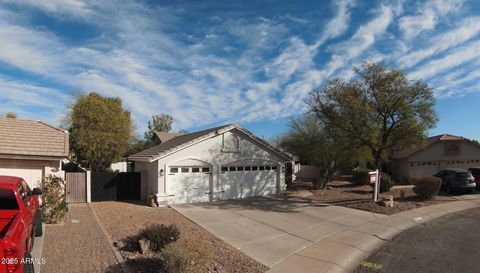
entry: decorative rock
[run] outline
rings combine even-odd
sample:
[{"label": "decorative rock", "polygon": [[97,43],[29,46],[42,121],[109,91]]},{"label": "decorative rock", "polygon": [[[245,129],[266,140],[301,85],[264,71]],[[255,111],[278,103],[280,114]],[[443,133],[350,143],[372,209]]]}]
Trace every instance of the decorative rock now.
[{"label": "decorative rock", "polygon": [[384,196],[381,201],[380,204],[386,207],[392,207],[394,206],[393,197],[394,196]]},{"label": "decorative rock", "polygon": [[142,239],[138,241],[140,248],[140,253],[145,255],[149,253],[150,251],[150,241],[145,239]]},{"label": "decorative rock", "polygon": [[120,249],[121,249],[126,245],[121,241],[115,241],[113,244],[114,246]]}]

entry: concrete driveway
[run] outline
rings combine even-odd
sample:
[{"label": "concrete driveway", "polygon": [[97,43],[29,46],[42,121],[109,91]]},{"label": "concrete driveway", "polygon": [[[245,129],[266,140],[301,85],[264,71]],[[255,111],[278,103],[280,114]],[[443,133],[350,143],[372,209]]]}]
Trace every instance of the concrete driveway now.
[{"label": "concrete driveway", "polygon": [[179,205],[173,206],[177,211],[233,246],[239,249],[256,260],[272,268],[284,260],[328,236],[352,227],[387,216],[347,208],[327,205],[312,201],[296,198],[268,198],[264,197],[251,199],[223,201],[205,204],[197,204]]}]

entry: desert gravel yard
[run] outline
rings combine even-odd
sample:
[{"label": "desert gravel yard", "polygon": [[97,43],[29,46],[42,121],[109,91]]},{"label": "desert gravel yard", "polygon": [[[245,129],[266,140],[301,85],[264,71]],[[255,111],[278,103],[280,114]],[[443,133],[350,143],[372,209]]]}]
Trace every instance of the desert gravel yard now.
[{"label": "desert gravel yard", "polygon": [[415,194],[412,189],[407,187],[405,188],[391,189],[390,191],[380,194],[380,197],[386,195],[394,196],[394,207],[386,207],[376,204],[372,200],[372,187],[369,185],[356,185],[346,181],[334,181],[329,183],[330,189],[323,190],[325,189],[314,190],[311,183],[295,183],[291,186],[293,191],[300,188],[305,188],[310,190],[314,194],[306,198],[328,204],[362,210],[389,215],[408,210],[415,209],[420,207],[433,205],[457,200],[449,196],[438,195],[431,200],[424,200]]},{"label": "desert gravel yard", "polygon": [[[95,210],[102,223],[114,242],[122,241],[128,237],[137,234],[140,230],[153,223],[164,224],[168,225],[173,224],[177,226],[181,232],[180,236],[180,240],[201,239],[211,242],[215,247],[215,254],[214,263],[210,270],[211,272],[228,273],[258,273],[268,271],[267,267],[259,263],[223,241],[219,239],[198,225],[183,216],[171,208],[152,208],[138,204],[119,202],[100,202],[90,204]],[[143,259],[139,260],[134,258],[141,258],[140,254],[126,251],[120,251],[123,257],[132,260],[125,262],[132,272],[157,272],[152,267],[158,267],[153,260]],[[115,272],[121,269],[117,266],[111,266],[108,272]]]},{"label": "desert gravel yard", "polygon": [[63,225],[47,225],[45,229],[43,249],[42,257],[46,259],[46,264],[42,265],[41,271],[47,273],[60,273],[101,272],[105,272],[108,267],[118,263],[114,255],[109,246],[108,242],[94,218],[91,208],[86,204],[69,204],[69,211]]}]

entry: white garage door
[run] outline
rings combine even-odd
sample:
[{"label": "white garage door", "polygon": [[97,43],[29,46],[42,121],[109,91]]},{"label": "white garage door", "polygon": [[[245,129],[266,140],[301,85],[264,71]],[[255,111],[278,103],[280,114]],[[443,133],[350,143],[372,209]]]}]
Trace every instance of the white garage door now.
[{"label": "white garage door", "polygon": [[415,166],[411,166],[411,177],[432,176],[440,171],[440,166],[435,162],[418,162],[416,163],[411,163]]},{"label": "white garage door", "polygon": [[212,175],[210,166],[170,166],[167,181],[167,188],[168,202],[174,204],[204,202],[210,202],[212,187],[211,179]]},{"label": "white garage door", "polygon": [[222,199],[233,199],[257,196],[262,196],[276,194],[278,174],[278,168],[275,164],[269,163],[263,163],[265,164],[239,165],[241,164],[230,165],[221,167],[220,182],[220,188],[223,192]]},{"label": "white garage door", "polygon": [[28,169],[6,168],[0,168],[0,175],[13,176],[15,176],[23,178],[28,184],[31,189],[36,188],[34,187],[39,187],[42,179],[43,174],[43,170],[41,169]]}]

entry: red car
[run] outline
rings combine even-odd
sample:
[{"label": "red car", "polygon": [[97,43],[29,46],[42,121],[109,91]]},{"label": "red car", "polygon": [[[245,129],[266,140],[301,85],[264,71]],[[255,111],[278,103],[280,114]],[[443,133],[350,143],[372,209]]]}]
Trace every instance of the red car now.
[{"label": "red car", "polygon": [[32,192],[28,185],[22,178],[7,176],[0,176],[0,273],[17,273],[34,272],[33,265],[33,260],[29,254],[33,246],[34,238],[42,235],[42,229],[41,214],[39,208],[39,196],[42,190],[35,188]]}]

